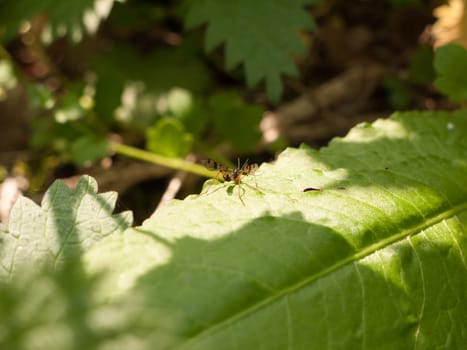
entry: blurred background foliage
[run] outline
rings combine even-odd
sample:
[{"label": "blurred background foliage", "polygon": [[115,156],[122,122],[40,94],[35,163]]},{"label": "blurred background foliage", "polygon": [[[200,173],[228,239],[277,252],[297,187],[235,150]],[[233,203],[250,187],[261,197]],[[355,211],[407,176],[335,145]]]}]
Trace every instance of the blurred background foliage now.
[{"label": "blurred background foliage", "polygon": [[[0,180],[17,179],[14,190],[38,196],[57,177],[67,178],[71,186],[79,173],[89,173],[97,178],[102,190],[116,190],[123,194],[123,206],[134,208],[137,223],[152,211],[172,179],[182,177],[182,185],[175,191],[181,197],[199,190],[200,177],[183,175],[164,157],[196,162],[210,157],[227,165],[235,164],[237,157],[257,162],[274,159],[275,153],[287,146],[304,142],[317,147],[324,145],[334,136],[341,136],[355,123],[387,116],[394,110],[413,109],[455,108],[467,100],[465,0],[417,0],[356,1],[274,0],[222,2],[215,0],[84,0],[14,0],[0,0],[0,145]],[[115,145],[120,143],[160,155],[153,164],[141,164],[136,153],[130,159],[121,155]],[[345,80],[355,67],[363,67],[358,86]],[[458,46],[448,45],[435,52],[436,48],[454,40]]]}]

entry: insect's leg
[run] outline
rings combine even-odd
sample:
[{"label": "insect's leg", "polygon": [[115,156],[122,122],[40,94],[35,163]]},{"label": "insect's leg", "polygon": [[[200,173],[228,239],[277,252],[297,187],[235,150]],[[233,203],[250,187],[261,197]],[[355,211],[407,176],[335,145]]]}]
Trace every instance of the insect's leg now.
[{"label": "insect's leg", "polygon": [[255,183],[255,185],[258,189],[258,186],[256,176],[255,174],[251,175],[253,176]]},{"label": "insect's leg", "polygon": [[241,192],[241,188],[240,183],[237,184],[238,190],[238,194],[239,198],[243,205],[244,207],[245,205],[245,204],[242,198]]},{"label": "insect's leg", "polygon": [[[223,186],[219,186],[219,187],[211,191],[210,190],[213,185],[211,185],[206,188],[205,192],[201,192],[200,195],[203,195],[212,194],[223,188]],[[218,181],[220,180],[215,179]]]},{"label": "insect's leg", "polygon": [[243,184],[256,192],[264,193],[264,191],[267,191],[263,188],[260,188],[260,187],[256,185],[257,186],[253,186],[247,183],[243,183]]}]

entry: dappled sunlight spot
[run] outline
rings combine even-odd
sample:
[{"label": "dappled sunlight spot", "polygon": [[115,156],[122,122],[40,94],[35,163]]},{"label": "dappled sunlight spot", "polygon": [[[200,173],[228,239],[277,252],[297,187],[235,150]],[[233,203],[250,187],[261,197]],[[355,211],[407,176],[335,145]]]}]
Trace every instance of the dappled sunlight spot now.
[{"label": "dappled sunlight spot", "polygon": [[401,252],[399,248],[400,243],[396,243],[396,245],[392,245],[376,251],[372,254],[369,255],[358,261],[358,265],[362,266],[384,277],[383,278],[393,285],[403,290],[404,288],[404,282],[401,276],[402,271],[404,267],[401,258]]},{"label": "dappled sunlight spot", "polygon": [[379,138],[386,138],[392,140],[396,139],[406,140],[410,132],[396,118],[397,114],[395,114],[392,119],[378,119],[373,124],[367,123],[359,123],[356,127],[352,128],[345,138],[338,138],[339,142],[352,143],[366,143],[375,142]]},{"label": "dappled sunlight spot", "polygon": [[[104,273],[104,282],[102,285],[102,294],[114,297],[121,295],[133,287],[137,279],[149,271],[169,263],[172,256],[172,250],[169,245],[155,239],[151,236],[132,230],[128,230],[123,234],[110,236],[98,243],[88,252],[84,256],[84,264],[89,272],[94,273]],[[118,257],[115,257],[115,251],[119,252]],[[138,250],[138,254],[134,253]]]},{"label": "dappled sunlight spot", "polygon": [[274,113],[268,112],[267,112],[263,115],[263,119],[262,119],[260,124],[260,128],[262,132],[264,142],[267,143],[272,143],[279,139],[280,135],[280,131],[277,119]]},{"label": "dappled sunlight spot", "polygon": [[100,18],[98,16],[95,11],[89,10],[84,11],[83,20],[84,25],[89,33],[93,33],[92,34],[96,32],[100,22]]},{"label": "dappled sunlight spot", "polygon": [[[193,196],[187,201],[174,201],[170,202],[159,210],[148,220],[143,223],[142,229],[157,232],[165,232],[164,238],[173,243],[182,238],[189,236],[205,240],[212,240],[219,239],[229,234],[234,230],[239,228],[247,222],[252,220],[251,213],[252,203],[250,197],[246,198],[246,206],[243,206],[236,193],[231,195],[227,194],[227,185],[221,184],[217,191],[205,195]],[[193,206],[192,204],[194,200],[199,201],[199,205]],[[176,232],[173,231],[176,222],[178,228]],[[163,222],[157,218],[164,218]],[[181,220],[181,213],[183,213],[183,219]],[[233,202],[238,205],[233,207]],[[177,206],[177,210],[172,209]],[[201,216],[204,220],[200,221]]]}]

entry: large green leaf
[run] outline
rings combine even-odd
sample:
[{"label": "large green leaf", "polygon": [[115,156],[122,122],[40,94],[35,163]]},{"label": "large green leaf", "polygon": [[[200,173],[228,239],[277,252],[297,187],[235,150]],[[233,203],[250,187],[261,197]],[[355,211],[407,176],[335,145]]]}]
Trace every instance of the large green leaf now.
[{"label": "large green leaf", "polygon": [[206,42],[206,48],[209,52],[225,41],[226,51],[226,66],[229,70],[240,64],[244,64],[248,86],[255,86],[260,80],[265,79],[268,95],[274,99],[278,99],[282,91],[281,74],[297,75],[296,69],[291,54],[302,53],[304,48],[297,34],[298,29],[314,29],[314,22],[311,16],[306,13],[303,6],[319,2],[315,0],[258,0],[254,1],[242,0],[233,1],[201,0],[192,0],[186,20],[187,27],[192,28],[207,23]]},{"label": "large green leaf", "polygon": [[[137,300],[142,303],[141,317],[152,320],[158,341],[151,348],[171,349],[462,349],[467,343],[467,241],[465,227],[467,220],[467,111],[453,112],[395,114],[391,119],[357,126],[344,139],[336,139],[327,147],[318,152],[306,147],[285,150],[275,163],[261,165],[256,177],[244,176],[241,188],[226,184],[209,185],[203,195],[172,202],[138,227],[123,234],[106,237],[84,255],[88,271],[109,271],[100,293],[114,302]],[[322,189],[303,192],[307,188]]]}]

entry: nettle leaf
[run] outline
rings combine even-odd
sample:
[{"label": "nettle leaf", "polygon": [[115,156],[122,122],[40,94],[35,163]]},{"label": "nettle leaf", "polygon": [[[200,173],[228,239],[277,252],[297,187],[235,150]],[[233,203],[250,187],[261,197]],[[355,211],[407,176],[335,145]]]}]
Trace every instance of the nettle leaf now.
[{"label": "nettle leaf", "polygon": [[115,0],[73,0],[64,2],[60,0],[44,0],[40,1],[20,0],[14,1],[6,1],[0,2],[0,24],[4,31],[2,40],[9,40],[18,34],[22,25],[27,21],[38,15],[44,15],[49,20],[48,25],[42,34],[44,41],[49,42],[56,37],[67,35],[74,41],[80,41],[85,33],[95,33],[100,22],[107,17],[111,10]]},{"label": "nettle leaf", "polygon": [[265,78],[268,95],[271,99],[278,100],[282,92],[281,73],[296,76],[297,72],[292,55],[303,52],[304,48],[297,34],[299,29],[313,30],[315,26],[313,19],[305,10],[304,6],[318,2],[311,0],[272,0],[252,1],[244,0],[238,1],[194,0],[190,2],[190,7],[185,21],[186,25],[190,29],[207,23],[206,38],[206,51],[211,51],[225,41],[226,61],[226,66],[229,71],[239,64],[243,63],[245,68],[247,83],[251,88],[261,80]]},{"label": "nettle leaf", "polygon": [[28,199],[20,197],[11,212],[9,227],[0,226],[0,332],[0,349],[48,350],[97,349],[144,349],[145,339],[132,339],[131,334],[136,330],[144,332],[144,322],[133,301],[130,309],[122,302],[117,304],[103,303],[96,293],[101,279],[95,275],[91,276],[85,272],[81,263],[82,254],[105,236],[120,233],[131,225],[131,213],[127,212],[112,216],[116,198],[116,193],[97,194],[96,180],[84,175],[74,190],[70,190],[62,181],[56,181],[47,192],[40,207]]},{"label": "nettle leaf", "polygon": [[436,87],[454,101],[460,102],[467,101],[467,50],[460,45],[452,44],[448,44],[437,49],[435,54],[434,64],[437,75],[437,77],[434,83]]},{"label": "nettle leaf", "polygon": [[466,263],[467,249],[467,111],[397,113],[391,118],[357,126],[344,138],[335,138],[327,148],[317,151],[304,147],[284,151],[275,163],[262,165],[255,176],[243,176],[241,187],[226,183],[206,186],[205,193],[170,203],[138,227],[122,235],[111,235],[98,243],[84,256],[88,271],[110,271],[101,292],[112,300],[137,299],[145,305],[143,314],[159,324],[155,327],[161,338],[155,349],[403,349],[462,348],[467,342],[467,267]]},{"label": "nettle leaf", "polygon": [[82,176],[74,190],[69,189],[61,180],[55,181],[45,194],[40,207],[32,201],[24,197],[19,198],[11,211],[9,224],[7,229],[3,228],[0,232],[0,282],[4,279],[12,277],[18,271],[48,267],[56,268],[62,266],[64,262],[75,259],[104,237],[114,233],[121,232],[130,226],[132,221],[132,213],[128,212],[112,215],[117,197],[115,192],[97,194],[97,182],[89,176]]}]

